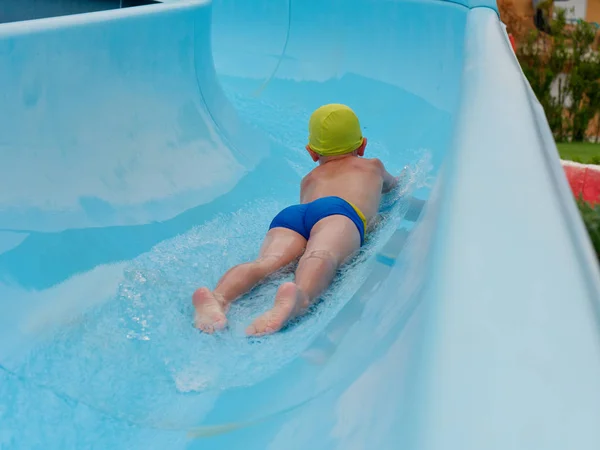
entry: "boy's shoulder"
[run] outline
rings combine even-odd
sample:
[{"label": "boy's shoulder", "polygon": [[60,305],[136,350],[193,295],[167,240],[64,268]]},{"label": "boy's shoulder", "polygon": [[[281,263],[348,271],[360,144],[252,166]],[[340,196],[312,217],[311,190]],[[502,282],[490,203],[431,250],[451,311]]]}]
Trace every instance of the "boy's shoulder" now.
[{"label": "boy's shoulder", "polygon": [[385,165],[381,159],[377,158],[372,158],[371,160],[370,158],[370,163],[374,169],[378,172],[383,176],[387,173],[387,170]]},{"label": "boy's shoulder", "polygon": [[375,166],[383,168],[384,166],[383,162],[378,158],[362,158],[362,160],[366,161],[371,164]]},{"label": "boy's shoulder", "polygon": [[365,169],[370,170],[371,170],[383,173],[385,171],[385,167],[383,163],[380,159],[376,158],[359,158],[360,162],[359,164],[362,164]]}]

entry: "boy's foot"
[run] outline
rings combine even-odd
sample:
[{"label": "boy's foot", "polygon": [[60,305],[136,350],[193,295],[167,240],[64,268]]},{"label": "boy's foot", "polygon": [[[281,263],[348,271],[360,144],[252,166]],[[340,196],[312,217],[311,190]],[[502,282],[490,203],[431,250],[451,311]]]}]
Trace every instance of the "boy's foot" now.
[{"label": "boy's foot", "polygon": [[272,333],[278,331],[291,319],[300,313],[308,302],[307,296],[292,282],[286,282],[280,286],[277,292],[273,308],[258,317],[246,330],[247,335],[259,336]]},{"label": "boy's foot", "polygon": [[193,295],[193,303],[196,310],[195,326],[208,334],[223,329],[226,325],[227,321],[226,317],[224,304],[218,300],[212,292],[208,289],[203,287],[195,291]]}]

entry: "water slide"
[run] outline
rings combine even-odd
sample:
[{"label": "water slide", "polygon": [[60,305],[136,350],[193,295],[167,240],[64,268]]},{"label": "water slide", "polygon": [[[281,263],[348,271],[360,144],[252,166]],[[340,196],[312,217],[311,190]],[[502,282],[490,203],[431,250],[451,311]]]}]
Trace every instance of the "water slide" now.
[{"label": "water slide", "polygon": [[[492,0],[216,0],[195,0],[0,24],[0,449],[301,449],[512,450],[597,449],[600,441],[600,280],[591,246],[577,211],[542,110],[521,71]],[[304,150],[307,120],[313,109],[326,102],[345,102],[357,112],[369,142],[366,154],[383,159],[395,174],[406,168],[401,188],[383,200],[380,225],[310,314],[271,337],[248,339],[243,328],[271,304],[276,287],[291,274],[277,274],[232,306],[228,330],[212,337],[192,328],[191,293],[200,285],[213,286],[224,269],[254,256],[273,213],[298,199],[299,179],[314,166]]]}]

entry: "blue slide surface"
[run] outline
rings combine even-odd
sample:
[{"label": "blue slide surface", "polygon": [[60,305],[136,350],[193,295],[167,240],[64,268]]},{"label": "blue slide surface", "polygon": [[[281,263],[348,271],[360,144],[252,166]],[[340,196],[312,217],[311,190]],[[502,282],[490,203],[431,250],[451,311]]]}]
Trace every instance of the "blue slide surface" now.
[{"label": "blue slide surface", "polygon": [[[493,1],[389,0],[194,0],[4,24],[0,26],[0,449],[215,449],[598,450],[600,439],[600,284],[595,257],[570,192],[544,114],[519,67]],[[367,156],[380,157],[394,174],[408,168],[399,194],[383,200],[381,225],[308,316],[274,336],[246,339],[244,327],[271,304],[276,287],[291,274],[281,273],[232,306],[228,330],[212,337],[193,328],[192,292],[201,285],[213,286],[226,268],[255,256],[273,213],[298,200],[300,178],[314,166],[304,149],[309,113],[328,102],[346,103],[356,111],[369,141]]]}]

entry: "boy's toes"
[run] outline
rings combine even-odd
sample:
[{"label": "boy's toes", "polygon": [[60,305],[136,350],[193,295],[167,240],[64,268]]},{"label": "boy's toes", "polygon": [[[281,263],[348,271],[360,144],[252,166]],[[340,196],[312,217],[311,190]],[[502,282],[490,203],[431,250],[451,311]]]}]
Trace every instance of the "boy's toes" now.
[{"label": "boy's toes", "polygon": [[297,309],[298,293],[295,283],[285,283],[278,291],[273,308],[257,318],[246,330],[246,334],[257,336],[273,333],[280,330],[294,314]]},{"label": "boy's toes", "polygon": [[262,336],[260,335],[270,334],[280,330],[285,322],[287,318],[283,318],[280,314],[277,318],[271,311],[267,312],[255,320],[246,330],[246,335]]},{"label": "boy's toes", "polygon": [[201,330],[207,333],[212,333],[216,331],[222,330],[226,326],[227,322],[225,315],[221,313],[216,312],[211,314],[202,315],[197,311],[195,321],[195,326]]},{"label": "boy's toes", "polygon": [[204,323],[200,321],[196,320],[196,328],[197,328],[206,333],[211,334],[214,332],[214,328],[211,324],[207,323]]},{"label": "boy's toes", "polygon": [[208,289],[204,288],[200,288],[193,294],[193,303],[196,309],[195,326],[206,333],[211,333],[223,329],[226,325],[227,322],[224,310],[222,305]]},{"label": "boy's toes", "polygon": [[225,328],[227,322],[224,317],[213,318],[209,320],[197,316],[195,322],[195,327],[206,333],[211,334],[217,331],[221,330]]}]

